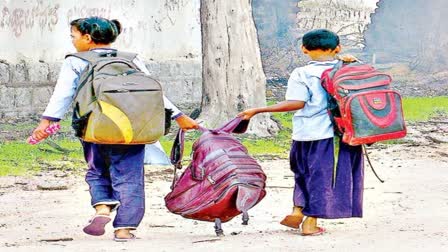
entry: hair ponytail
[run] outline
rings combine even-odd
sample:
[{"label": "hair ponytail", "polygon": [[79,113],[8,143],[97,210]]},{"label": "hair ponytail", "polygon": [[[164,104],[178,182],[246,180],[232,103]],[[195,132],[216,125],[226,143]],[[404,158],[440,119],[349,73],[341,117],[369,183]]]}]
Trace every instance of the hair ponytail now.
[{"label": "hair ponytail", "polygon": [[118,20],[114,19],[109,21],[111,22],[111,23],[114,27],[117,33],[117,37],[120,33],[121,35],[122,29],[121,23]]},{"label": "hair ponytail", "polygon": [[87,18],[82,18],[71,21],[70,24],[71,26],[76,28],[82,34],[89,34],[91,37],[94,43],[101,44],[108,44],[113,43],[121,32],[121,25],[119,21],[114,19],[115,20],[109,20],[104,18],[98,17],[89,17]]}]

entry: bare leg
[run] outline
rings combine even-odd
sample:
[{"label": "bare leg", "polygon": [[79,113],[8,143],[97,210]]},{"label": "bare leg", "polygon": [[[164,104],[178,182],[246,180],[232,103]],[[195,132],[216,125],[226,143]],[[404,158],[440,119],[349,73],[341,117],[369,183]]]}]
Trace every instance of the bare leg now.
[{"label": "bare leg", "polygon": [[111,207],[109,205],[105,205],[101,204],[102,205],[97,205],[95,206],[96,214],[97,215],[102,215],[109,216],[111,212]]}]

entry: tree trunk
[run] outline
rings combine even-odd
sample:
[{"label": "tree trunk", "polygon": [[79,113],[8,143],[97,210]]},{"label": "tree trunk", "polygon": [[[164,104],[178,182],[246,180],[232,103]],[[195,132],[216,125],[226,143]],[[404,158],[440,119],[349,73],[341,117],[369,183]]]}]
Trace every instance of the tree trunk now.
[{"label": "tree trunk", "polygon": [[[215,127],[234,117],[238,113],[248,108],[266,106],[266,79],[262,67],[259,45],[257,38],[256,30],[252,15],[251,0],[216,1],[212,0],[201,0],[202,51],[203,57],[203,79],[202,110],[201,116],[208,127]],[[270,118],[268,114],[260,114],[251,120],[249,132],[262,136],[268,136],[277,131],[278,127]]]}]

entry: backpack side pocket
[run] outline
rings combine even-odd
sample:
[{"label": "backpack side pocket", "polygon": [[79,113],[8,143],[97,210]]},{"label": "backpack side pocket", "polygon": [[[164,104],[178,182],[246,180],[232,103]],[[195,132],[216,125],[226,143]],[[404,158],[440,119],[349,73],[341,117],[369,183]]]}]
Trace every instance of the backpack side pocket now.
[{"label": "backpack side pocket", "polygon": [[84,136],[86,129],[89,117],[90,117],[91,112],[79,117],[77,112],[76,109],[73,111],[72,122],[72,127],[74,130],[76,138],[77,137],[81,138]]}]

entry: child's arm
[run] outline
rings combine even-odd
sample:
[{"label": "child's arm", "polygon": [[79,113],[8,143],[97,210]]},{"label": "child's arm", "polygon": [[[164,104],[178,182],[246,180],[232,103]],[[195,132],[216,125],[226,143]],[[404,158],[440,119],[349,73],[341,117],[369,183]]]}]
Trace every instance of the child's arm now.
[{"label": "child's arm", "polygon": [[248,120],[252,118],[255,115],[259,113],[270,112],[285,112],[298,110],[303,108],[305,104],[305,102],[304,101],[288,100],[270,106],[248,109],[242,112],[237,115],[239,117],[243,117],[243,120]]},{"label": "child's arm", "polygon": [[[56,83],[53,93],[48,104],[47,105],[40,122],[33,132],[28,141],[32,144],[39,142],[43,140],[53,133],[53,130],[59,127],[59,122],[69,108],[76,90],[77,84],[81,70],[87,66],[87,62],[77,58],[69,57],[63,61],[57,82]],[[58,126],[49,128],[51,126],[49,125]]]}]

